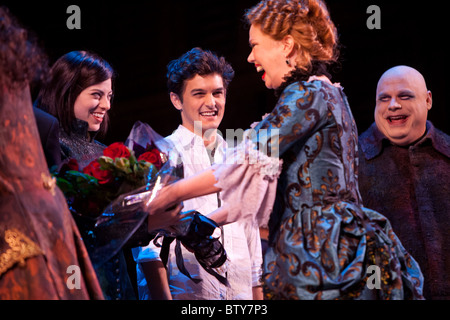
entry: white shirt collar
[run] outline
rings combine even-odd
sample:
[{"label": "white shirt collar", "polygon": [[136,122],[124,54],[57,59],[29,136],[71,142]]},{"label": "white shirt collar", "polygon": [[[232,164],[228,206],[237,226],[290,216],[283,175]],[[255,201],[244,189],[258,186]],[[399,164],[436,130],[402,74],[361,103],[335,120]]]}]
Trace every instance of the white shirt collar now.
[{"label": "white shirt collar", "polygon": [[[171,137],[176,139],[182,147],[191,147],[195,146],[199,144],[204,145],[203,139],[198,135],[194,133],[182,125],[180,124],[176,130],[172,133]],[[219,133],[218,133],[216,137],[218,143],[217,144],[221,153],[223,153],[227,147],[227,143]]]}]

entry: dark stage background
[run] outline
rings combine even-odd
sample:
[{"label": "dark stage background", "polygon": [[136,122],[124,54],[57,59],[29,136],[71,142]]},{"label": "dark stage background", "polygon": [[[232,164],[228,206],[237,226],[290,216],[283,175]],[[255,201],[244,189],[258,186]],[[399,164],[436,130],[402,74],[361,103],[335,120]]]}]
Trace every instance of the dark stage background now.
[{"label": "dark stage background", "polygon": [[[226,129],[248,128],[251,123],[260,120],[262,115],[271,110],[276,102],[272,91],[266,89],[254,66],[246,62],[250,49],[248,43],[248,30],[242,19],[245,10],[256,4],[258,0],[198,1],[105,1],[44,3],[46,2],[2,1],[20,21],[26,27],[34,32],[49,55],[51,64],[64,53],[74,50],[88,50],[96,52],[112,64],[118,74],[115,89],[115,97],[111,112],[111,129],[103,142],[108,143],[125,140],[134,122],[138,120],[149,123],[156,131],[165,136],[171,133],[180,123],[179,113],[171,106],[166,89],[165,71],[167,63],[193,47],[198,46],[225,56],[235,69],[236,75],[229,89],[225,116],[220,128],[224,133]],[[450,133],[448,122],[450,118],[445,96],[449,83],[447,76],[448,66],[448,40],[447,9],[443,1],[414,2],[408,1],[327,0],[332,18],[338,29],[342,46],[340,66],[332,70],[334,82],[341,82],[349,99],[360,133],[368,128],[373,121],[376,84],[382,73],[390,67],[400,64],[410,65],[422,72],[433,95],[433,107],[428,116],[440,130]],[[81,30],[69,30],[65,24],[70,15],[65,11],[70,4],[77,4],[81,10]],[[365,24],[371,14],[365,12],[372,3],[381,8],[381,30],[369,30]]]}]

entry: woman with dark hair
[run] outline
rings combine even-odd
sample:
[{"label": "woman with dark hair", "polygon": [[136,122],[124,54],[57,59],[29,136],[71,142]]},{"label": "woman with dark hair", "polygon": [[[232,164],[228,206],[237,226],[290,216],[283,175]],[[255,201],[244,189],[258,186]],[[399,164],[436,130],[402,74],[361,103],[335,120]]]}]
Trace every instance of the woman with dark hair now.
[{"label": "woman with dark hair", "polygon": [[[106,146],[94,139],[99,132],[105,133],[107,129],[108,112],[111,100],[114,71],[107,62],[95,54],[84,51],[72,51],[59,58],[50,69],[50,76],[48,80],[42,87],[34,104],[57,118],[60,125],[60,133],[61,161],[76,159],[80,167],[83,168],[95,159],[102,155]],[[93,262],[105,299],[134,299],[135,297],[129,277],[123,252],[119,251],[114,257],[105,262]],[[83,238],[89,253],[94,245],[93,236],[93,221],[82,213],[72,213]]]},{"label": "woman with dark hair", "polygon": [[[386,218],[374,211],[363,207],[358,188],[357,129],[346,97],[341,86],[330,81],[326,66],[337,60],[337,32],[324,3],[319,0],[262,0],[245,14],[249,26],[249,42],[252,49],[248,59],[262,75],[266,87],[277,90],[279,100],[273,111],[254,128],[254,134],[235,150],[235,164],[230,157],[224,165],[217,165],[194,176],[175,183],[161,190],[160,194],[150,205],[149,210],[154,213],[180,201],[218,191],[226,204],[231,204],[208,216],[220,224],[248,218],[264,225],[269,220],[269,247],[265,255],[263,276],[265,295],[267,299],[422,299],[423,276],[415,260],[405,251]],[[270,157],[251,147],[258,145],[270,145]],[[283,161],[281,173],[277,169],[279,154]],[[272,192],[277,181],[276,198]]]},{"label": "woman with dark hair", "polygon": [[[90,162],[103,155],[103,151],[106,146],[94,139],[99,133],[106,134],[109,113],[113,92],[114,70],[105,60],[95,54],[84,51],[74,51],[64,55],[55,62],[50,71],[50,78],[42,87],[35,102],[36,106],[43,109],[57,118],[60,124],[60,141],[62,161],[76,159],[81,169],[86,167]],[[78,212],[73,214],[82,235],[98,276],[105,298],[112,300],[125,299],[135,299],[135,294],[128,274],[126,261],[122,250],[106,261],[94,259],[91,254],[99,241],[103,243],[108,242],[117,237],[129,239],[125,245],[142,245],[148,243],[152,237],[147,230],[152,227],[158,228],[163,223],[177,220],[176,216],[181,207],[177,207],[169,213],[147,219],[134,234],[130,235],[119,227],[111,226],[100,234],[94,227],[95,221],[83,213]],[[160,216],[164,220],[157,220]],[[169,220],[175,216],[175,220]]]},{"label": "woman with dark hair", "polygon": [[61,127],[60,138],[62,160],[73,158],[77,159],[81,167],[85,166],[96,157],[101,155],[105,146],[94,139],[99,134],[105,134],[108,128],[108,112],[111,106],[111,100],[113,93],[114,70],[105,60],[95,54],[84,51],[74,51],[64,55],[55,62],[50,71],[50,78],[41,89],[35,102],[36,106],[53,115],[58,119]]}]

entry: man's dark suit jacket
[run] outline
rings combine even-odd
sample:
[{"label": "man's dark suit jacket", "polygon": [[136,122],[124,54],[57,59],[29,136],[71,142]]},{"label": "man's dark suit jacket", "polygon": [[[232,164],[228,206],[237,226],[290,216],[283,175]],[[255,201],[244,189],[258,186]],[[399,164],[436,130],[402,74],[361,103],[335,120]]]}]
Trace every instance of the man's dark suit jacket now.
[{"label": "man's dark suit jacket", "polygon": [[33,107],[35,117],[42,145],[49,169],[54,165],[59,165],[61,162],[61,155],[59,139],[59,122],[57,118],[40,109],[36,107]]}]

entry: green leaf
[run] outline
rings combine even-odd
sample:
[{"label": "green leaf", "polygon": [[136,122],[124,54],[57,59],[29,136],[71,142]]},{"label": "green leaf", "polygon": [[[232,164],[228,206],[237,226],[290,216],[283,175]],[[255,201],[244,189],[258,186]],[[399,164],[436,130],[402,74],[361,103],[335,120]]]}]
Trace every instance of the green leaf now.
[{"label": "green leaf", "polygon": [[114,159],[111,158],[106,156],[102,156],[98,159],[99,165],[100,163],[100,168],[103,170],[110,170],[110,171],[114,170],[115,166]]},{"label": "green leaf", "polygon": [[116,168],[127,174],[133,173],[132,172],[130,165],[130,161],[127,158],[119,157],[121,158],[116,158],[114,162]]}]

